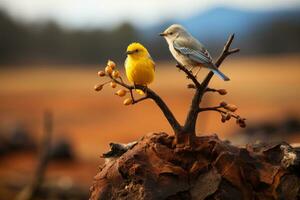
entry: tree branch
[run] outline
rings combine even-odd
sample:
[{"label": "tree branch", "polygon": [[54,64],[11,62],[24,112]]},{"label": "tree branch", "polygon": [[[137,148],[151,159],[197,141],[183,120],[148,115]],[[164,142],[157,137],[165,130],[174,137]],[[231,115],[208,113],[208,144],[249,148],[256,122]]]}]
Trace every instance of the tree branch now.
[{"label": "tree branch", "polygon": [[160,108],[164,114],[168,121],[172,127],[176,135],[181,134],[182,130],[182,127],[176,119],[171,111],[165,103],[154,91],[149,88],[147,88],[147,94],[149,98],[153,99]]},{"label": "tree branch", "polygon": [[[187,115],[183,130],[183,132],[190,134],[192,137],[196,135],[195,131],[196,123],[198,116],[199,112],[198,111],[200,102],[201,102],[203,96],[207,89],[207,87],[210,81],[214,74],[211,70],[206,77],[199,86],[194,82],[196,86],[196,90],[193,98],[191,104],[189,111]],[[232,44],[234,37],[234,35],[231,35],[224,46],[223,50],[221,54],[215,63],[216,67],[219,67],[225,59],[228,56],[234,53],[239,52],[239,49],[229,49],[231,44]]]},{"label": "tree branch", "polygon": [[149,99],[148,95],[145,96],[141,98],[136,100],[133,98],[133,100],[132,104],[135,104],[147,99]]},{"label": "tree branch", "polygon": [[[205,91],[206,92],[217,92],[218,90],[213,88],[209,88],[207,87]],[[195,85],[193,84],[188,84],[187,87],[189,89],[196,89]]]},{"label": "tree branch", "polygon": [[[221,110],[220,107],[209,107],[205,108],[200,108],[198,109],[198,113],[208,111],[214,111],[218,112],[222,114],[226,114],[228,111]],[[237,119],[238,119],[238,115],[231,113],[231,116]]]},{"label": "tree branch", "polygon": [[[222,107],[220,106],[215,106],[213,107],[199,108],[198,109],[198,113],[206,111],[222,111],[218,109]],[[225,110],[224,113],[226,113]]]},{"label": "tree branch", "polygon": [[[232,54],[236,53],[240,51],[241,50],[237,48],[229,50],[231,49],[229,49],[232,43],[234,38],[234,34],[232,34],[228,39],[225,45],[224,46],[223,50],[221,54],[215,63],[215,65],[218,69],[222,63],[226,58],[228,56]],[[204,90],[208,85],[210,81],[214,74],[211,70],[201,84],[202,89]]]},{"label": "tree branch", "polygon": [[[149,88],[145,86],[138,85],[132,86],[125,83],[114,78],[110,75],[109,77],[115,82],[120,85],[126,88],[130,91],[133,102],[133,104],[137,103],[150,98],[151,99],[155,101],[155,102],[159,107],[167,119],[173,130],[176,135],[180,134],[182,132],[182,128],[181,126],[169,108],[166,104],[154,91]],[[137,100],[134,99],[132,94],[132,90],[136,90],[134,89],[139,89],[145,91],[146,95],[146,96],[141,98]]]},{"label": "tree branch", "polygon": [[237,124],[239,124],[239,126],[243,128],[246,127],[245,118],[242,118],[238,115],[233,112],[231,112],[227,110],[226,111],[221,109],[221,108],[225,108],[224,107],[220,105],[221,106],[210,107],[202,108],[198,108],[198,113],[208,111],[214,111],[220,113],[222,117],[221,121],[224,122],[228,120],[232,117],[236,119]]},{"label": "tree branch", "polygon": [[185,67],[178,63],[176,65],[177,69],[178,68],[184,72],[186,73],[187,77],[187,78],[191,79],[196,87],[200,87],[200,84],[196,77]]},{"label": "tree branch", "polygon": [[136,103],[140,102],[149,98],[147,94],[143,97],[136,100],[134,97],[132,90],[133,89],[129,89],[131,98],[132,100],[132,104],[136,104]]}]

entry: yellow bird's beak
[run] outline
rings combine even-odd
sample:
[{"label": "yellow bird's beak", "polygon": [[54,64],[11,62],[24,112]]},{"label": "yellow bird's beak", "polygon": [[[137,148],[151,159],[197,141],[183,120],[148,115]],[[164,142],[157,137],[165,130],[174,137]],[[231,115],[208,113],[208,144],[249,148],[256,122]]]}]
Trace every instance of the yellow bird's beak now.
[{"label": "yellow bird's beak", "polygon": [[134,53],[134,51],[126,51],[126,54],[129,55]]},{"label": "yellow bird's beak", "polygon": [[168,34],[161,32],[163,33],[158,33],[160,34],[158,35],[163,37],[167,35]]}]

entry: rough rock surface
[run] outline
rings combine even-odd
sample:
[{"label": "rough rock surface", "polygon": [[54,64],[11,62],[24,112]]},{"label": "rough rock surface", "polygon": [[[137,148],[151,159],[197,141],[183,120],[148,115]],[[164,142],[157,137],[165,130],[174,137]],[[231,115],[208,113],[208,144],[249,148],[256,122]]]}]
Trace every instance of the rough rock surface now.
[{"label": "rough rock surface", "polygon": [[223,199],[230,200],[243,199],[270,200],[275,199],[296,200],[300,198],[300,183],[299,172],[300,170],[296,151],[286,143],[249,145],[246,147],[241,148],[230,145],[228,142],[221,141],[216,135],[197,137],[193,147],[181,145],[174,145],[174,136],[169,136],[165,133],[155,133],[147,135],[143,138],[131,149],[119,157],[106,162],[94,179],[90,199],[95,200],[105,199],[124,200],[140,200],[144,199],[149,200],[204,200]]}]

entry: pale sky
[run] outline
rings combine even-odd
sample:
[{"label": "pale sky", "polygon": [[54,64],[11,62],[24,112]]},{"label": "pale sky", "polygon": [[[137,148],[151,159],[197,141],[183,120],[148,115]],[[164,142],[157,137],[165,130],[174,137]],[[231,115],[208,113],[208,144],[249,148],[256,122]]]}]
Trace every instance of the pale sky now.
[{"label": "pale sky", "polygon": [[70,26],[71,27],[87,27],[104,26],[108,27],[117,25],[123,22],[130,22],[139,26],[147,26],[170,19],[177,19],[191,16],[199,12],[218,6],[226,6],[243,9],[258,10],[288,8],[298,6],[300,6],[300,0],[214,0],[132,0],[0,0],[0,7],[5,9],[13,16],[25,21],[36,22],[47,19],[53,19],[61,24]]}]

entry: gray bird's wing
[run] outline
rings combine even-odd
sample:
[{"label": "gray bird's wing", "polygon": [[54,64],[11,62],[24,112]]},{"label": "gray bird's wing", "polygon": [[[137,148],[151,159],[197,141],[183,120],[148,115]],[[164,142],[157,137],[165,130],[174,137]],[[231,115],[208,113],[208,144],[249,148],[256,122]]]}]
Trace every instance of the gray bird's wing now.
[{"label": "gray bird's wing", "polygon": [[173,45],[174,49],[180,53],[186,56],[190,59],[195,62],[203,65],[211,70],[216,74],[226,81],[231,80],[224,74],[213,64],[212,59],[208,52],[205,48],[199,41],[194,38],[190,36],[191,37],[184,37],[174,40]]},{"label": "gray bird's wing", "polygon": [[201,44],[201,43],[194,39],[191,40],[187,39],[177,39],[173,41],[173,46],[175,50],[184,55],[185,55],[195,62],[203,64],[209,67],[211,67],[212,63],[212,59],[210,55],[206,49]]}]

